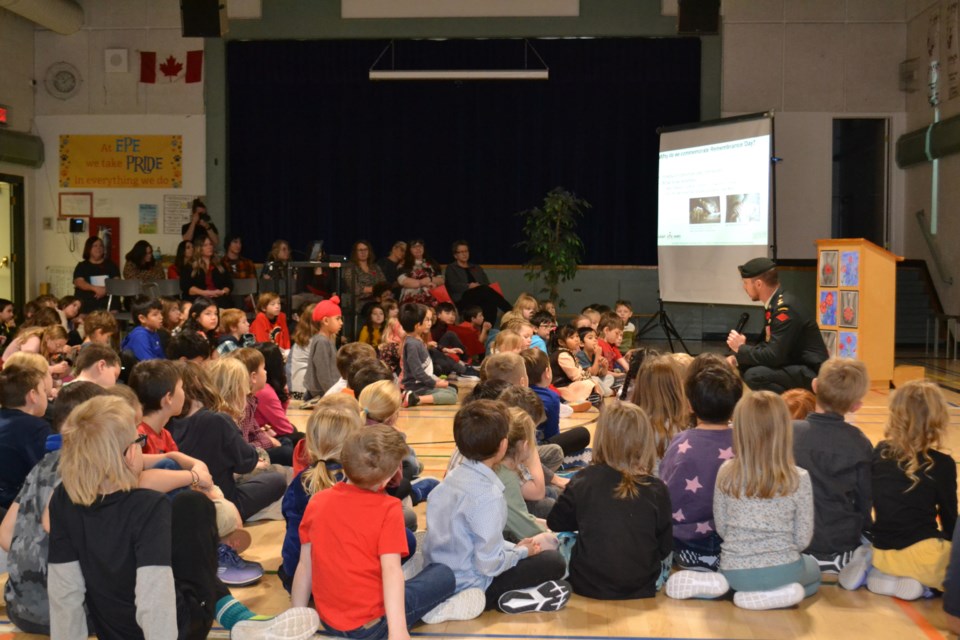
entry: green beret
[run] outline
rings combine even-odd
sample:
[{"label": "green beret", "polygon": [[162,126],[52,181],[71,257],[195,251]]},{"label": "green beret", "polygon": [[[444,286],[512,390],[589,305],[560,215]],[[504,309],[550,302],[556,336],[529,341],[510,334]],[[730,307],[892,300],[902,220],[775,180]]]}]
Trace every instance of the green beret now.
[{"label": "green beret", "polygon": [[759,257],[750,260],[742,265],[738,266],[739,271],[742,278],[754,278],[776,267],[776,265],[771,259],[764,257]]}]

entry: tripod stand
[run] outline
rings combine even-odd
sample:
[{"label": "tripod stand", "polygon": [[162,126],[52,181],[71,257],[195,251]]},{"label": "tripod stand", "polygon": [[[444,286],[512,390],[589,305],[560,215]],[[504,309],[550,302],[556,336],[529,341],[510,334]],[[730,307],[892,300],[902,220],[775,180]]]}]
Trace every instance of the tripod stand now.
[{"label": "tripod stand", "polygon": [[647,321],[638,331],[636,337],[638,338],[659,326],[666,336],[671,352],[675,352],[673,341],[674,337],[679,342],[684,352],[690,353],[683,340],[670,319],[667,312],[664,307],[663,300],[658,297],[658,311],[651,317]]}]

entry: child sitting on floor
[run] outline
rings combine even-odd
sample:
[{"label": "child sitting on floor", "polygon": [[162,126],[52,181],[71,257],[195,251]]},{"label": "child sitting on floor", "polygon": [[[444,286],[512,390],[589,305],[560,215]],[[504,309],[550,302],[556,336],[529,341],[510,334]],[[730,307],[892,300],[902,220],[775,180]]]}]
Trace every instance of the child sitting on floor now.
[{"label": "child sitting on floor", "polygon": [[720,364],[698,370],[686,381],[686,395],[696,419],[696,427],[679,433],[669,444],[659,466],[659,476],[667,486],[671,498],[674,545],[674,560],[680,568],[719,570],[721,539],[717,533],[713,515],[714,490],[717,474],[722,464],[733,456],[733,436],[730,421],[735,405],[743,395],[743,384],[728,366]]},{"label": "child sitting on floor", "polygon": [[626,599],[654,597],[669,573],[673,547],[670,498],[666,486],[652,474],[656,460],[655,434],[643,410],[631,404],[615,402],[604,408],[598,421],[592,463],[573,478],[559,498],[546,521],[552,531],[579,531],[570,559],[570,581],[576,593],[599,599]]},{"label": "child sitting on floor", "polygon": [[718,598],[733,588],[735,605],[744,609],[762,610],[789,607],[816,593],[820,583],[820,572],[815,558],[801,554],[812,537],[814,526],[813,497],[809,473],[794,465],[791,422],[785,403],[778,395],[768,391],[759,391],[743,397],[736,406],[733,417],[733,458],[724,462],[718,474],[714,498],[714,517],[717,533],[722,537],[719,573],[684,570],[674,573],[667,582],[666,594],[673,598]]},{"label": "child sitting on floor", "polygon": [[957,476],[955,460],[938,450],[949,423],[948,406],[936,382],[909,381],[893,394],[883,441],[874,448],[872,468],[872,491],[875,520],[873,528],[873,545],[859,548],[849,563],[841,570],[839,581],[844,588],[855,589],[865,583],[871,592],[910,601],[930,594],[933,589],[942,591],[951,549],[950,541],[957,519]]},{"label": "child sitting on floor", "polygon": [[485,608],[510,613],[557,610],[565,606],[570,594],[570,584],[561,579],[566,570],[566,563],[558,551],[542,551],[540,545],[528,538],[516,544],[505,541],[503,535],[507,514],[502,484],[493,470],[503,459],[508,445],[509,414],[504,403],[488,400],[477,400],[460,409],[454,419],[453,433],[457,448],[466,460],[447,475],[431,495],[427,511],[427,534],[424,545],[424,561],[439,563],[453,569],[457,592],[475,589],[484,591]]},{"label": "child sitting on floor", "polygon": [[402,372],[402,386],[405,391],[405,406],[413,406],[417,404],[455,404],[457,400],[457,390],[449,387],[447,380],[437,379],[433,374],[433,364],[425,343],[419,336],[429,331],[430,323],[427,315],[428,311],[426,306],[414,303],[402,305],[400,312],[400,323],[406,334],[401,352]]},{"label": "child sitting on floor", "polygon": [[48,574],[51,632],[53,638],[86,638],[88,632],[84,602],[100,638],[205,638],[215,617],[238,637],[257,626],[267,635],[273,629],[297,627],[288,637],[306,639],[314,634],[319,623],[315,612],[308,609],[290,610],[271,620],[254,620],[254,614],[233,598],[217,577],[216,552],[217,536],[213,503],[197,491],[182,491],[171,502],[163,494],[136,487],[144,465],[132,407],[120,398],[93,398],[76,407],[63,427],[64,444],[60,466],[62,485],[53,491],[49,506],[50,536]]},{"label": "child sitting on floor", "polygon": [[281,303],[280,296],[275,292],[264,292],[257,299],[257,315],[249,328],[257,342],[274,342],[285,353],[289,352],[291,345],[290,336],[285,313],[281,309]]},{"label": "child sitting on floor", "polygon": [[218,330],[220,335],[216,349],[217,353],[222,356],[240,348],[254,346],[257,342],[254,336],[250,332],[250,326],[245,313],[239,309],[224,309],[220,315],[220,324]]},{"label": "child sitting on floor", "polygon": [[861,430],[843,420],[846,413],[858,410],[869,387],[869,377],[864,362],[848,358],[831,358],[822,364],[813,384],[816,395],[815,411],[794,422],[794,452],[797,464],[810,474],[814,493],[815,523],[813,538],[806,552],[816,558],[822,572],[836,574],[850,561],[864,534],[870,531],[872,522],[871,467],[873,447]]},{"label": "child sitting on floor", "polygon": [[675,436],[688,427],[690,409],[684,391],[682,378],[674,361],[669,355],[646,358],[640,366],[635,383],[632,387],[631,402],[642,408],[650,419],[655,431],[658,462]]},{"label": "child sitting on floor", "polygon": [[400,559],[409,554],[400,501],[383,493],[384,486],[398,473],[407,448],[399,432],[387,425],[374,425],[353,431],[344,441],[340,458],[347,480],[315,495],[308,504],[299,529],[302,547],[291,594],[294,606],[307,606],[311,595],[325,629],[347,638],[408,638],[407,630],[455,593],[454,573],[442,564],[428,564],[415,576],[405,581]]},{"label": "child sitting on floor", "polygon": [[343,474],[340,459],[342,445],[348,435],[362,427],[363,423],[356,400],[343,394],[319,400],[307,423],[305,440],[310,465],[296,475],[283,496],[282,511],[286,524],[286,531],[281,551],[282,563],[278,571],[278,576],[287,592],[291,590],[293,577],[300,559],[301,549],[299,530],[304,513],[311,498],[319,492],[330,488],[343,479]]},{"label": "child sitting on floor", "polygon": [[337,295],[316,304],[313,309],[312,316],[313,322],[319,330],[310,340],[309,347],[308,366],[304,380],[304,384],[308,397],[304,398],[322,397],[328,389],[334,385],[339,377],[336,367],[336,339],[343,325],[342,313]]},{"label": "child sitting on floor", "polygon": [[123,340],[121,344],[121,350],[131,349],[139,362],[154,359],[161,359],[165,357],[158,332],[162,328],[163,322],[162,303],[157,299],[144,296],[138,296],[134,299],[131,309],[131,314],[137,325]]}]

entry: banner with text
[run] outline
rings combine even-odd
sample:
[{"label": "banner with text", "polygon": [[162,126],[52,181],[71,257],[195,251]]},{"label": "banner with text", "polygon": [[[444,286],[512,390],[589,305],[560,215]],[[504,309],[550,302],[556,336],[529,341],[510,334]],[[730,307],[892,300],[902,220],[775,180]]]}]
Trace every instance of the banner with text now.
[{"label": "banner with text", "polygon": [[183,143],[181,135],[62,135],[60,139],[60,188],[123,188],[144,189],[148,188],[177,189],[182,187],[182,151]]}]

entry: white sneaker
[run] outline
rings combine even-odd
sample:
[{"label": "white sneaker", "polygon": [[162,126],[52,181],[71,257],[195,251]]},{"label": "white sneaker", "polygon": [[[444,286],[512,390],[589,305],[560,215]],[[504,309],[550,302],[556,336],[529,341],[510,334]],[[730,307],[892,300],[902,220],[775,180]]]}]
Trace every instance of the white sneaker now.
[{"label": "white sneaker", "polygon": [[720,597],[729,591],[729,584],[723,575],[718,573],[681,570],[671,575],[666,584],[666,595],[671,598],[678,599],[711,599]]},{"label": "white sneaker", "polygon": [[854,550],[852,557],[843,567],[839,572],[838,581],[843,588],[849,590],[855,590],[864,585],[871,569],[871,565],[873,548],[871,544],[865,544]]},{"label": "white sneaker", "polygon": [[924,595],[924,586],[918,581],[911,578],[894,576],[882,572],[874,568],[867,577],[866,583],[869,591],[876,594],[896,597],[903,600],[916,600]]},{"label": "white sneaker", "polygon": [[482,614],[485,608],[486,598],[484,590],[477,588],[471,588],[460,592],[436,606],[422,617],[422,621],[427,624],[438,624],[446,621],[457,620],[471,620]]},{"label": "white sneaker", "polygon": [[766,591],[742,591],[734,593],[734,604],[741,608],[752,610],[766,610],[790,607],[800,603],[805,595],[803,587],[798,583],[792,583],[783,587]]},{"label": "white sneaker", "polygon": [[242,621],[233,626],[230,632],[230,640],[306,640],[314,636],[320,624],[319,616],[314,609],[308,607],[290,608],[276,617],[263,620],[250,619]]}]

